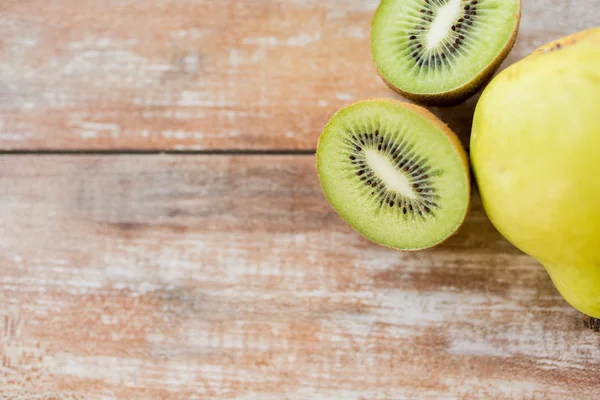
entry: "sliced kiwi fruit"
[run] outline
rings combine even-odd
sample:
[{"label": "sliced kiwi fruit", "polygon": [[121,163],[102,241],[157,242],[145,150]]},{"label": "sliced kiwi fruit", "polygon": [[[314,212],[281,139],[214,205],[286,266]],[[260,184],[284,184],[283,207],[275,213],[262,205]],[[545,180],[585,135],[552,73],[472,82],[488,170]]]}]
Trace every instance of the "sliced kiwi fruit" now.
[{"label": "sliced kiwi fruit", "polygon": [[511,50],[518,32],[521,10],[521,0],[382,0],[373,19],[371,33],[371,47],[374,61],[380,76],[391,88],[405,97],[422,104],[439,105],[452,105],[467,99],[489,80]]},{"label": "sliced kiwi fruit", "polygon": [[326,197],[340,216],[365,237],[382,245],[402,250],[418,250],[434,246],[442,242],[458,230],[465,218],[469,208],[471,194],[470,175],[467,156],[457,136],[434,115],[422,107],[393,100],[372,99],[356,103],[337,112],[328,123],[320,137],[317,150],[317,168],[320,182]]}]

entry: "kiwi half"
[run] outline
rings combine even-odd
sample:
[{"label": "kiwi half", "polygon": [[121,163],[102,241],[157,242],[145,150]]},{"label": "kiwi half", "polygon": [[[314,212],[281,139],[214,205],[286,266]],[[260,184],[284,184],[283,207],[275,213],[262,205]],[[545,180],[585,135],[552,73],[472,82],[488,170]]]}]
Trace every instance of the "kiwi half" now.
[{"label": "kiwi half", "polygon": [[521,9],[521,0],[382,0],[373,19],[371,33],[371,47],[374,61],[380,76],[393,90],[410,99],[424,104],[439,105],[449,105],[459,103],[472,95],[489,80],[511,50],[518,32]]},{"label": "kiwi half", "polygon": [[418,250],[434,246],[442,242],[458,230],[465,218],[470,204],[470,174],[467,156],[457,136],[434,115],[422,107],[393,100],[373,99],[356,103],[337,112],[330,120],[320,137],[317,150],[317,168],[321,185],[327,199],[342,218],[367,238],[382,245],[402,250]]}]

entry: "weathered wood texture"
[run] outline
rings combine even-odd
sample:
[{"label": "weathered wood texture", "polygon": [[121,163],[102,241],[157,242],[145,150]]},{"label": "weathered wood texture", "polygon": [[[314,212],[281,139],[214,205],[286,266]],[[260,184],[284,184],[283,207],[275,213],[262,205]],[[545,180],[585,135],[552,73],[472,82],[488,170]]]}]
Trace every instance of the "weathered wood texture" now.
[{"label": "weathered wood texture", "polygon": [[111,398],[280,400],[285,399],[597,399],[600,388],[600,336],[583,327],[581,317],[560,298],[542,267],[503,240],[486,219],[477,200],[464,229],[440,248],[408,255],[372,244],[346,226],[326,203],[318,187],[312,156],[3,156],[0,165],[0,397],[8,399]]},{"label": "weathered wood texture", "polygon": [[[335,110],[353,101],[376,96],[395,97],[375,75],[369,48],[369,25],[378,0],[6,0],[0,1],[0,149],[312,149],[323,126]],[[523,0],[523,18],[520,35],[506,65],[524,56],[540,44],[598,24],[598,0]],[[462,106],[436,111],[466,142],[476,101],[475,97]]]}]

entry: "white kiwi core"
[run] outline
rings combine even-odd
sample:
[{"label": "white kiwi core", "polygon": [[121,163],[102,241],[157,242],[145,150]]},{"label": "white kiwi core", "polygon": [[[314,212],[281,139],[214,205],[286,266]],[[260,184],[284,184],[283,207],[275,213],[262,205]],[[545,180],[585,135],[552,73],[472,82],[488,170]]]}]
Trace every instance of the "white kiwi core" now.
[{"label": "white kiwi core", "polygon": [[401,172],[390,162],[389,158],[372,149],[365,150],[367,163],[373,170],[376,175],[381,179],[388,189],[412,199],[417,197],[411,188],[410,183],[406,176]]},{"label": "white kiwi core", "polygon": [[450,0],[447,4],[439,8],[437,15],[430,28],[427,38],[427,49],[430,50],[436,49],[444,40],[447,36],[452,26],[458,18],[461,10],[461,0]]}]

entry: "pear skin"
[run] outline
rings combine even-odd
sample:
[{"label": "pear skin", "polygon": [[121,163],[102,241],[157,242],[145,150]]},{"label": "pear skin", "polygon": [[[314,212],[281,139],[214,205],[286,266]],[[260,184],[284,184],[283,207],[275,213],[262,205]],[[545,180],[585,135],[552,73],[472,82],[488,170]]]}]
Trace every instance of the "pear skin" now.
[{"label": "pear skin", "polygon": [[494,79],[482,94],[475,111],[471,141],[471,160],[476,180],[487,215],[500,233],[521,250],[537,259],[544,265],[556,287],[570,305],[590,317],[600,319],[600,27],[575,34],[544,46],[502,72]]}]

